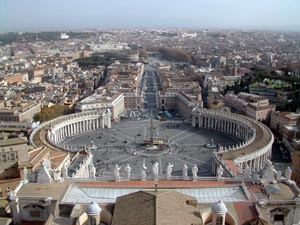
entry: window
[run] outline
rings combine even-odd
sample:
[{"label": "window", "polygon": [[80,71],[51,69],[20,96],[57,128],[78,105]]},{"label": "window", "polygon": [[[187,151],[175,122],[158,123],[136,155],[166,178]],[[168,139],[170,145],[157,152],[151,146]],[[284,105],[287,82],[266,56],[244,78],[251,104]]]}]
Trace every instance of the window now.
[{"label": "window", "polygon": [[3,154],[2,157],[2,161],[6,161],[6,154]]},{"label": "window", "polygon": [[37,218],[41,217],[41,215],[40,211],[34,210],[30,210],[30,216],[33,217]]},{"label": "window", "polygon": [[15,159],[14,153],[11,153],[10,155],[10,159],[12,160],[16,160]]},{"label": "window", "polygon": [[283,222],[284,222],[284,215],[282,214],[277,214],[275,215],[274,216],[274,222],[277,222],[275,221],[280,222],[278,221]]},{"label": "window", "polygon": [[96,219],[92,217],[90,219],[90,225],[96,225]]},{"label": "window", "polygon": [[218,216],[216,220],[216,225],[223,225],[223,217],[222,216]]}]

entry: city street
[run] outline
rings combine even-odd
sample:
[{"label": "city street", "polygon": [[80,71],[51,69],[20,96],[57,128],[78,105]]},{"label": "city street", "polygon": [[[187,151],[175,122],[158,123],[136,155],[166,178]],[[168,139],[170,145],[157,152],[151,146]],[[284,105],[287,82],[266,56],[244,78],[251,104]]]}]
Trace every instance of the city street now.
[{"label": "city street", "polygon": [[145,69],[145,71],[142,83],[143,83],[143,87],[145,103],[145,110],[155,112],[158,106],[158,102],[157,101],[158,97],[158,93],[160,84],[159,83],[159,79],[157,75],[156,70],[155,68],[149,65],[147,65]]}]

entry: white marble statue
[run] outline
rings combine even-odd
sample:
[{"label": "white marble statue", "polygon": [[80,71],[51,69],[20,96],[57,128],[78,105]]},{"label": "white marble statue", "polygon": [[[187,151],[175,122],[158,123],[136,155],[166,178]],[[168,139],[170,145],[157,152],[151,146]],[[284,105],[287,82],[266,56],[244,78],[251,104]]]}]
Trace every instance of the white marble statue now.
[{"label": "white marble statue", "polygon": [[169,163],[168,164],[166,169],[167,179],[170,180],[172,175],[173,164]]},{"label": "white marble statue", "polygon": [[121,166],[118,166],[118,164],[115,164],[114,173],[115,181],[119,182],[120,180],[120,172]]},{"label": "white marble statue", "polygon": [[147,169],[146,165],[144,162],[143,165],[141,169],[141,178],[144,182],[145,181],[147,176],[147,171],[146,173]]},{"label": "white marble statue", "polygon": [[222,166],[223,165],[219,165],[219,167],[217,169],[217,177],[219,178],[223,177],[224,170]]},{"label": "white marble statue", "polygon": [[158,180],[159,176],[159,163],[156,161],[153,165],[152,169],[153,171],[154,180]]},{"label": "white marble statue", "polygon": [[63,180],[63,179],[60,175],[60,171],[56,168],[55,167],[52,171],[53,175],[53,180],[57,182],[62,182]]},{"label": "white marble statue", "polygon": [[127,166],[125,168],[126,176],[129,181],[130,179],[131,170],[132,170],[129,164],[127,164]]},{"label": "white marble statue", "polygon": [[285,171],[285,179],[288,183],[291,179],[292,171],[290,167],[287,167]]},{"label": "white marble statue", "polygon": [[276,176],[276,181],[279,181],[282,177],[282,171],[277,171]]},{"label": "white marble statue", "polygon": [[89,167],[90,178],[95,178],[96,176],[96,169],[94,165],[92,164],[90,164]]},{"label": "white marble statue", "polygon": [[66,165],[67,164],[64,164],[61,171],[61,176],[64,178],[68,178],[68,169]]},{"label": "white marble statue", "polygon": [[193,181],[196,181],[198,176],[197,174],[198,170],[198,168],[196,164],[192,167]]},{"label": "white marble statue", "polygon": [[[199,113],[202,111],[200,110],[201,108],[199,104],[196,104],[196,105],[192,110],[193,113]],[[201,114],[200,113],[200,115],[201,115]]]},{"label": "white marble statue", "polygon": [[183,180],[188,180],[188,166],[185,164],[184,163],[182,171],[183,175]]},{"label": "white marble statue", "polygon": [[23,172],[23,179],[24,183],[28,183],[29,180],[28,175],[28,170],[25,166]]},{"label": "white marble statue", "polygon": [[273,163],[269,160],[266,160],[264,166],[263,170],[261,172],[261,177],[264,182],[271,182],[276,181],[276,177],[275,177],[277,173],[277,172],[272,164]]}]

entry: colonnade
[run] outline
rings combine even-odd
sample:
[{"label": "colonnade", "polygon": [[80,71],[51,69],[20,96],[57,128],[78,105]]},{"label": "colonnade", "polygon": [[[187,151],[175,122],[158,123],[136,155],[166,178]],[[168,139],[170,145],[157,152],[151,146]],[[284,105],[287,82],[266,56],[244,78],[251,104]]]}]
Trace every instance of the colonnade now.
[{"label": "colonnade", "polygon": [[258,171],[262,169],[263,168],[266,161],[271,159],[271,151],[268,151],[264,154],[260,155],[253,159],[239,163],[238,164],[240,168],[245,169],[251,171]]},{"label": "colonnade", "polygon": [[73,136],[77,134],[83,133],[89,131],[103,129],[111,127],[111,112],[88,111],[88,112],[77,113],[53,120],[51,122],[49,125],[49,128],[47,132],[47,138],[48,142],[57,147],[62,148],[66,150],[72,150],[67,146],[59,144],[65,139]]},{"label": "colonnade", "polygon": [[229,118],[223,117],[211,117],[215,115],[202,115],[200,116],[194,116],[192,122],[193,127],[197,127],[202,128],[211,129],[227,133],[228,134],[236,136],[241,139],[245,140],[249,139],[255,135],[255,130],[250,126],[247,125],[249,124],[244,124],[238,121],[233,120]]},{"label": "colonnade", "polygon": [[[272,145],[274,141],[274,138],[272,133],[265,125],[242,116],[226,112],[196,108],[192,111],[192,126],[197,128],[211,129],[235,136],[242,140],[240,143],[233,146],[219,146],[219,153],[226,157],[224,158],[230,159],[243,170],[247,170],[251,173],[252,172],[258,171],[264,167],[266,161],[271,159]],[[259,129],[259,135],[262,137],[257,137],[258,133],[257,129]],[[213,172],[215,168],[217,165],[213,165]],[[234,150],[235,154],[229,154]],[[225,156],[229,153],[228,157]]]}]

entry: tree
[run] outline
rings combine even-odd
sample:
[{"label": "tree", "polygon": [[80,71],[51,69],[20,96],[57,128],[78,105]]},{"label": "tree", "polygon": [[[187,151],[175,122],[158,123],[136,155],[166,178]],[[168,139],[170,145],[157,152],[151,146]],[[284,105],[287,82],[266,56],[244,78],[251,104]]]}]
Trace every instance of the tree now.
[{"label": "tree", "polygon": [[59,116],[67,113],[68,109],[67,107],[63,105],[58,105],[58,104],[51,107],[46,107],[42,108],[40,113],[35,114],[33,119],[35,120],[33,121],[39,121],[41,122],[51,120]]},{"label": "tree", "polygon": [[148,53],[146,49],[144,48],[139,48],[138,50],[139,54],[139,57],[142,58],[147,59],[148,57]]},{"label": "tree", "polygon": [[171,61],[186,62],[190,62],[191,60],[191,55],[184,50],[177,48],[172,48],[160,47],[158,50],[159,53],[165,58]]}]

